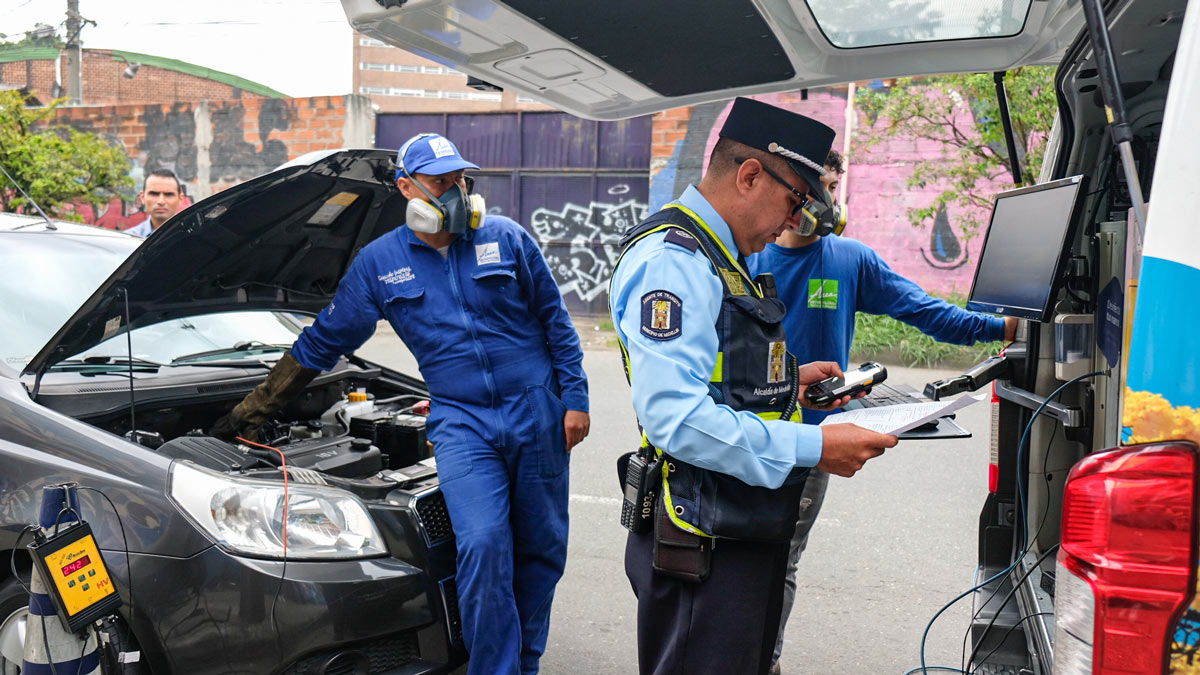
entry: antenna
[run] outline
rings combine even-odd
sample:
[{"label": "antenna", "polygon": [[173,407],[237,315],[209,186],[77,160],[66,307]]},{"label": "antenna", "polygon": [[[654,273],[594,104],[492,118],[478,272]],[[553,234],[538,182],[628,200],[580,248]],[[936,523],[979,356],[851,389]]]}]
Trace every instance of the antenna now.
[{"label": "antenna", "polygon": [[[30,202],[45,221],[47,229],[52,230],[57,230],[57,227],[36,202],[27,194],[19,183],[0,165],[0,170],[25,198]],[[24,225],[14,229],[18,229],[29,225]]]}]

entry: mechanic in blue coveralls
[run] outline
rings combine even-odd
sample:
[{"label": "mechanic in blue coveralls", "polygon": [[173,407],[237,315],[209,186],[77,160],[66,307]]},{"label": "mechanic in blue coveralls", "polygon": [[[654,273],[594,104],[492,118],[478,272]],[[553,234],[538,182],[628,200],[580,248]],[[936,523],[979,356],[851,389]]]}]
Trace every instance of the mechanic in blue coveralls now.
[{"label": "mechanic in blue coveralls", "polygon": [[762,675],[769,668],[780,616],[784,568],[808,466],[848,477],[898,439],[850,424],[821,427],[799,424],[795,408],[807,385],[842,372],[834,362],[799,365],[784,351],[783,304],[748,276],[742,257],[760,250],[796,222],[810,193],[825,198],[818,178],[835,132],[817,121],[752,99],[735,100],[700,184],[626,233],[610,287],[610,309],[625,355],[635,411],[645,434],[643,447],[654,451],[662,475],[652,531],[628,534],[625,566],[638,603],[637,625],[639,665],[642,673],[733,673]]},{"label": "mechanic in blue coveralls", "polygon": [[[910,280],[894,272],[877,253],[859,241],[839,236],[846,223],[832,200],[840,178],[845,172],[843,157],[832,149],[824,162],[825,173],[820,179],[829,203],[813,202],[798,227],[784,232],[779,239],[748,259],[751,274],[773,273],[779,296],[788,309],[783,322],[787,333],[787,347],[800,361],[833,360],[846,369],[854,333],[856,311],[887,315],[915,327],[939,341],[961,345],[1015,338],[1016,319],[994,317],[969,311],[933,297]],[[823,502],[829,479],[828,474],[816,468],[809,475],[802,494],[800,516],[791,542],[779,634],[773,657],[772,673],[780,673],[778,662],[782,649],[784,628],[794,602],[796,568]],[[831,412],[811,409],[801,411],[805,424],[818,424]]]},{"label": "mechanic in blue coveralls", "polygon": [[580,344],[557,286],[536,242],[519,224],[503,216],[486,215],[481,196],[467,194],[463,171],[479,168],[461,157],[453,142],[433,133],[410,138],[397,153],[397,185],[408,201],[405,224],[363,248],[341,281],[332,302],[302,334],[264,383],[215,428],[252,432],[318,374],[366,342],[384,317],[415,356],[432,397],[428,433],[457,542],[457,588],[471,675],[535,674],[547,640],[552,596],[565,566],[568,529],[568,452],[589,433],[589,400]]}]

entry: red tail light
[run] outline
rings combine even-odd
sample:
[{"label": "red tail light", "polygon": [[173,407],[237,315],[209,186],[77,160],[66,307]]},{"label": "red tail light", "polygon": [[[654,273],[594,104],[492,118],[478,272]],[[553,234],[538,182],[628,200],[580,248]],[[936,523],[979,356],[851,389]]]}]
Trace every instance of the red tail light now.
[{"label": "red tail light", "polygon": [[1064,491],[1061,548],[1058,555],[1060,585],[1078,584],[1061,576],[1068,573],[1085,582],[1080,593],[1060,594],[1057,614],[1056,651],[1068,661],[1054,664],[1056,672],[1114,675],[1165,672],[1170,642],[1177,622],[1193,596],[1196,578],[1197,448],[1189,443],[1135,446],[1096,453],[1081,460],[1070,472]]}]

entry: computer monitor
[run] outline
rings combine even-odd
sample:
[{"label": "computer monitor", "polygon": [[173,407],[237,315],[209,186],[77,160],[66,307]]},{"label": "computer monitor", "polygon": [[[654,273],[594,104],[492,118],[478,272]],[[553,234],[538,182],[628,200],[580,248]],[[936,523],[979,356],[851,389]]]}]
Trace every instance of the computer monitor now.
[{"label": "computer monitor", "polygon": [[1069,254],[1083,176],[1075,176],[1039,185],[1003,192],[997,196],[967,305],[972,310],[1045,322],[1049,320],[1062,268]]}]

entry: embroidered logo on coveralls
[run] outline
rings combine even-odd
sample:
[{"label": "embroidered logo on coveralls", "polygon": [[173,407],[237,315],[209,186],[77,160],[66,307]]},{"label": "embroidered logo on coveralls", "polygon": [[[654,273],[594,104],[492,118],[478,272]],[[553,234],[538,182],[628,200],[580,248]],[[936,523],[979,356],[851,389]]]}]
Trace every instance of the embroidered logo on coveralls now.
[{"label": "embroidered logo on coveralls", "polygon": [[679,297],[665,290],[655,290],[642,296],[642,311],[640,332],[651,339],[660,340],[669,340],[681,336],[681,328],[682,303]]},{"label": "embroidered logo on coveralls", "polygon": [[387,284],[399,284],[413,280],[415,277],[410,267],[403,267],[384,274],[377,277],[378,281]]},{"label": "embroidered logo on coveralls", "polygon": [[478,244],[475,247],[477,259],[477,265],[491,264],[501,262],[499,246],[499,242],[488,242],[490,243]]}]

